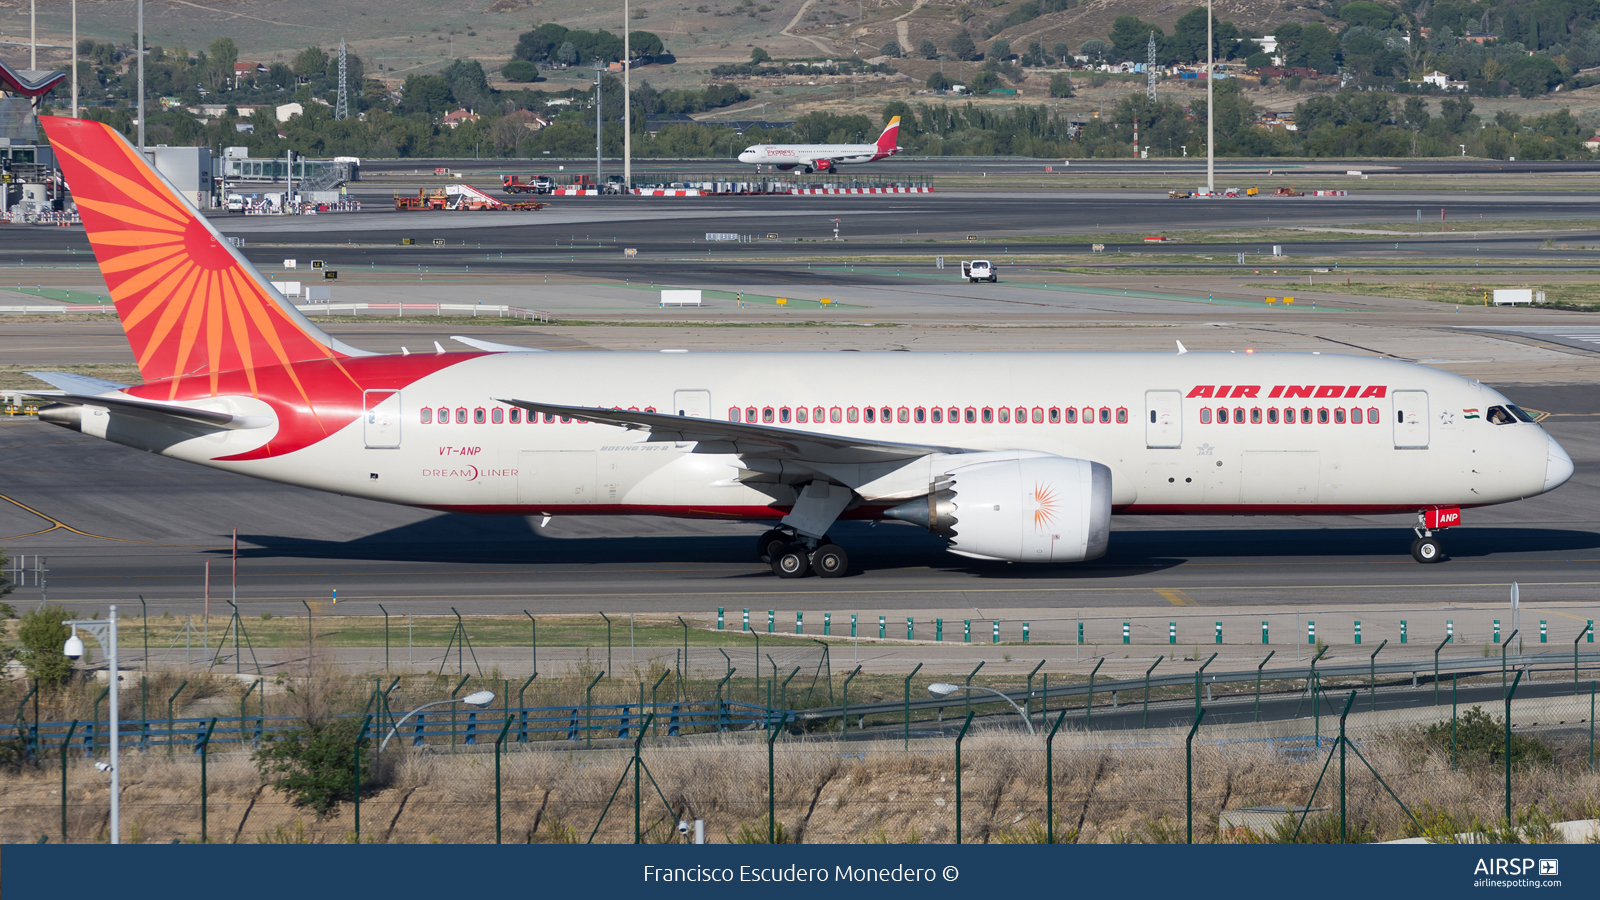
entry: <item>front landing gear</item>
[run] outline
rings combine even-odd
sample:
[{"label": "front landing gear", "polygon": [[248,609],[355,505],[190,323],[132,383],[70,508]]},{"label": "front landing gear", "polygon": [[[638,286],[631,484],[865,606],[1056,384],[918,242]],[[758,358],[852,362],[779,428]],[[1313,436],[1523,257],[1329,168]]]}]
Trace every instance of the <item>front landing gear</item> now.
[{"label": "front landing gear", "polygon": [[1461,523],[1460,509],[1435,509],[1419,512],[1417,525],[1413,529],[1417,536],[1411,546],[1411,553],[1416,562],[1428,564],[1444,561],[1445,555],[1441,542],[1434,531],[1442,529]]}]

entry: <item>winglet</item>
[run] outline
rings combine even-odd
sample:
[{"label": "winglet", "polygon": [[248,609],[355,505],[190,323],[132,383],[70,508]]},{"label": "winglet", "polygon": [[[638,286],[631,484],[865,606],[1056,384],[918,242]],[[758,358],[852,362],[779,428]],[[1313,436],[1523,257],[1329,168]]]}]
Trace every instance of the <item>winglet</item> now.
[{"label": "winglet", "polygon": [[1180,355],[1186,354],[1188,352],[1186,348],[1182,343],[1180,339],[1179,341],[1176,341],[1177,349],[1177,354]]}]

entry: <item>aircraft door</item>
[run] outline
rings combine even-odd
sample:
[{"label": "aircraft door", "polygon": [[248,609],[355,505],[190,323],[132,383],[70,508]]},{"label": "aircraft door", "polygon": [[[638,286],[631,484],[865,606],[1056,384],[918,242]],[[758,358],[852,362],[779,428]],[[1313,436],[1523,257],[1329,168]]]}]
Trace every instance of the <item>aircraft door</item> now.
[{"label": "aircraft door", "polygon": [[1173,390],[1148,390],[1146,394],[1146,435],[1148,448],[1178,448],[1182,446],[1182,416],[1181,392]]},{"label": "aircraft door", "polygon": [[366,449],[394,449],[400,447],[401,429],[401,393],[395,390],[365,390],[364,395],[364,436]]},{"label": "aircraft door", "polygon": [[1429,407],[1427,391],[1418,390],[1393,391],[1392,398],[1394,429],[1394,445],[1396,449],[1427,449],[1429,445]]},{"label": "aircraft door", "polygon": [[674,392],[673,399],[673,412],[678,415],[692,417],[711,418],[711,399],[709,391],[701,390],[679,390]]}]

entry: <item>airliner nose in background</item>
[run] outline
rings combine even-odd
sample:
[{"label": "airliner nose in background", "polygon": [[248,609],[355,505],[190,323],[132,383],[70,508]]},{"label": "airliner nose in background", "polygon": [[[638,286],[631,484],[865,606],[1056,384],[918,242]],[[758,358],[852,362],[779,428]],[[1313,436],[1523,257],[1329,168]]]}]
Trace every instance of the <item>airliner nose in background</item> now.
[{"label": "airliner nose in background", "polygon": [[876,142],[859,144],[758,144],[747,148],[738,155],[739,162],[748,164],[771,165],[783,171],[799,168],[806,174],[831,171],[841,165],[869,163],[890,157],[902,151],[897,145],[900,116],[892,118]]},{"label": "airliner nose in background", "polygon": [[[1387,359],[1307,354],[1066,352],[986,353],[547,353],[456,337],[472,352],[380,355],[336,341],[297,311],[114,130],[93,121],[43,117],[145,383],[133,386],[56,373],[38,373],[57,387],[40,419],[134,448],[254,477],[399,504],[465,513],[527,515],[652,515],[774,522],[755,549],[783,577],[846,575],[849,555],[827,535],[839,519],[902,519],[950,539],[949,550],[974,559],[1074,563],[1105,554],[1112,514],[1405,514],[1417,517],[1412,553],[1422,563],[1444,558],[1436,531],[1461,523],[1461,509],[1527,498],[1556,488],[1574,472],[1570,458],[1529,415],[1486,386],[1439,370]],[[780,372],[824,373],[829,377],[774,378]]]}]

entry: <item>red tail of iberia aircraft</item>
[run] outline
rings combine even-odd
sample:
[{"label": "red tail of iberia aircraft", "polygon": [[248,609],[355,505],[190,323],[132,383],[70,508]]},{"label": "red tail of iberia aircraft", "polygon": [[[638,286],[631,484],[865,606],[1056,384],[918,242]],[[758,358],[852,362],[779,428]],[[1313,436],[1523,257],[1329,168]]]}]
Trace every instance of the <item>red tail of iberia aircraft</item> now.
[{"label": "red tail of iberia aircraft", "polygon": [[[1460,508],[1506,502],[1552,490],[1573,475],[1572,459],[1527,413],[1479,382],[1402,361],[1326,354],[1146,353],[543,353],[456,337],[477,352],[376,355],[342,344],[305,319],[118,134],[97,122],[45,117],[44,126],[55,147],[146,384],[130,386],[56,373],[36,373],[59,388],[39,418],[96,437],[198,464],[350,496],[455,512],[526,515],[646,515],[775,521],[756,549],[781,577],[846,575],[849,555],[827,535],[839,519],[894,519],[923,525],[963,556],[1019,562],[1078,562],[1106,553],[1111,514],[1415,514],[1413,557],[1424,563],[1445,558],[1435,531],[1461,523]],[[790,151],[790,168],[896,150],[897,120],[876,143]]]},{"label": "red tail of iberia aircraft", "polygon": [[885,158],[898,152],[897,138],[900,125],[900,116],[895,116],[890,121],[876,142],[878,158]]}]

